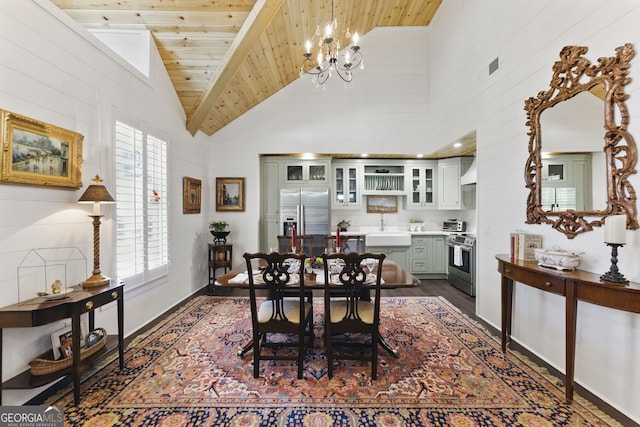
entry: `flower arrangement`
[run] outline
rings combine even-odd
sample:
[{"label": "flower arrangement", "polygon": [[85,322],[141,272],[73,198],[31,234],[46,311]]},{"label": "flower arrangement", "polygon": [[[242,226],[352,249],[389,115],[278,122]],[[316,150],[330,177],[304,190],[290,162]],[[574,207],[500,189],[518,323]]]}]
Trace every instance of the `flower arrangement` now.
[{"label": "flower arrangement", "polygon": [[157,191],[156,190],[152,190],[152,193],[151,202],[155,203],[159,203],[161,199]]},{"label": "flower arrangement", "polygon": [[314,269],[318,269],[323,268],[323,262],[322,258],[313,256],[311,256],[305,260],[305,269],[310,269],[308,268]]}]

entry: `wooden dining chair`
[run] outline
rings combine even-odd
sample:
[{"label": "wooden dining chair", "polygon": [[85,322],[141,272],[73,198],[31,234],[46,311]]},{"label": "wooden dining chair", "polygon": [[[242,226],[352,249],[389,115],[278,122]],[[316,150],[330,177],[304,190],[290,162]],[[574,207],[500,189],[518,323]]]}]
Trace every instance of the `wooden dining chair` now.
[{"label": "wooden dining chair", "polygon": [[[325,319],[325,343],[328,365],[328,377],[332,379],[335,359],[362,360],[371,362],[371,379],[377,379],[377,362],[380,314],[380,293],[382,277],[382,265],[385,255],[368,253],[360,254],[353,252],[348,254],[340,253],[326,254],[322,255],[324,267],[325,286],[324,291]],[[370,340],[366,341],[358,340],[351,334],[369,335]],[[367,265],[367,259],[372,261],[369,265],[377,264],[372,274]],[[334,350],[338,346],[345,347],[345,351],[339,353]],[[362,346],[369,347],[369,352],[359,352]],[[362,295],[369,295],[372,289],[373,296],[368,300]]]},{"label": "wooden dining chair", "polygon": [[[340,240],[340,244],[341,252],[347,253],[351,252],[355,252],[362,253],[364,246],[364,240],[362,236],[341,236]],[[335,252],[336,248],[336,236],[332,235],[325,235],[324,238],[324,246],[325,250],[329,253]]]},{"label": "wooden dining chair", "polygon": [[[296,360],[297,366],[297,378],[302,379],[304,357],[307,346],[312,346],[314,338],[313,323],[313,312],[312,301],[305,301],[304,264],[307,255],[288,253],[280,254],[275,252],[270,254],[262,253],[245,253],[244,257],[246,261],[249,283],[251,314],[252,322],[254,377],[259,378],[260,360]],[[287,339],[273,340],[268,339],[274,334],[287,334],[296,335],[298,339],[293,342]],[[300,263],[295,273],[290,273],[288,269],[290,260],[296,260]],[[258,289],[267,291],[268,296],[266,300],[258,300],[256,293]],[[289,352],[278,352],[282,347],[297,348],[297,352],[293,354]],[[262,349],[267,347],[272,348],[273,352],[263,353]],[[295,287],[288,285],[291,281],[297,283]],[[295,298],[290,297],[295,288]]]},{"label": "wooden dining chair", "polygon": [[[304,253],[310,256],[313,254],[313,237],[309,235],[296,235],[296,253],[300,254]],[[293,252],[292,241],[291,243],[292,237],[291,235],[277,235],[278,243],[278,249],[280,253]]]}]

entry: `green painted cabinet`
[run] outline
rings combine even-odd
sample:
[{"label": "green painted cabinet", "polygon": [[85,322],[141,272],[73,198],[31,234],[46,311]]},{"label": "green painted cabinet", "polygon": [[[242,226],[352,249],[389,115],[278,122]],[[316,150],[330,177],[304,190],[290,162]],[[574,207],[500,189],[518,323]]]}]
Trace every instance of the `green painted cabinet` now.
[{"label": "green painted cabinet", "polygon": [[424,278],[446,278],[447,274],[447,259],[446,236],[442,235],[414,235],[412,238],[412,243],[410,251],[410,263],[409,267],[412,274]]}]

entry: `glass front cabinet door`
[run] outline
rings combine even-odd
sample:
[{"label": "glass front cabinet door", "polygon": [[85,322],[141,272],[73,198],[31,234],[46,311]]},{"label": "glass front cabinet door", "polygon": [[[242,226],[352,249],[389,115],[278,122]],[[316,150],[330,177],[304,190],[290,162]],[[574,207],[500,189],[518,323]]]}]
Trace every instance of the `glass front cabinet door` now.
[{"label": "glass front cabinet door", "polygon": [[333,168],[333,187],[332,208],[341,209],[360,208],[362,197],[360,187],[360,183],[362,167],[358,164],[347,164],[341,165],[336,164]]},{"label": "glass front cabinet door", "polygon": [[408,170],[405,176],[407,181],[405,186],[407,189],[407,208],[419,208],[423,209],[428,208],[436,208],[436,180],[437,162],[425,164],[408,166]]},{"label": "glass front cabinet door", "polygon": [[320,161],[303,161],[288,163],[290,162],[284,163],[284,184],[308,184],[327,184],[329,181],[328,175],[329,167],[329,161],[318,160]]}]

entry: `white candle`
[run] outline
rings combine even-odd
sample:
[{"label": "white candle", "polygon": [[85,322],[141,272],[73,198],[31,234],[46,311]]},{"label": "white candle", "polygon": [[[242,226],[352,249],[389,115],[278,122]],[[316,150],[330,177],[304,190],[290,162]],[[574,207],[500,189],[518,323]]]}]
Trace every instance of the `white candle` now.
[{"label": "white candle", "polygon": [[626,242],[625,236],[627,216],[625,215],[612,215],[614,216],[609,216],[605,219],[605,223],[604,238],[605,243],[618,244],[625,244]]}]

